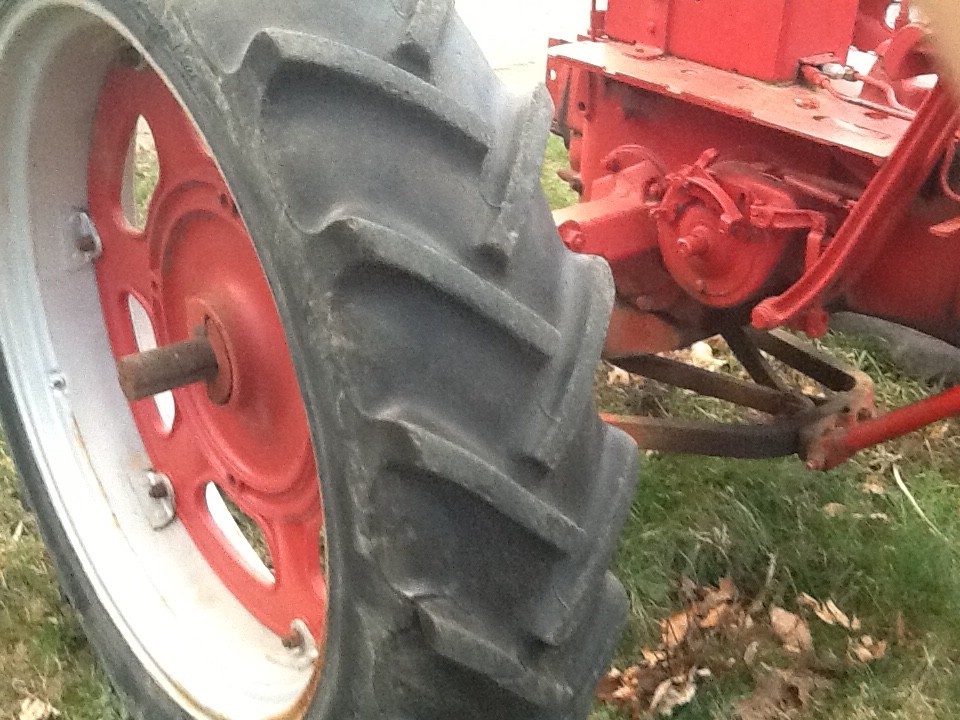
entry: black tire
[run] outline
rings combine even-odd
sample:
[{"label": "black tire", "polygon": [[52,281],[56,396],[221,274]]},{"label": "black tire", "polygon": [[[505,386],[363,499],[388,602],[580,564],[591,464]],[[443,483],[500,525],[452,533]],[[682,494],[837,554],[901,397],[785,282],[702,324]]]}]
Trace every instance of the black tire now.
[{"label": "black tire", "polygon": [[[236,196],[277,299],[313,429],[326,515],[331,597],[325,667],[308,718],[582,719],[619,634],[627,606],[623,588],[607,571],[636,483],[636,449],[626,436],[601,424],[592,403],[592,383],[613,297],[610,275],[602,261],[569,253],[561,246],[539,186],[539,171],[552,111],[544,88],[523,99],[505,93],[447,0],[175,3],[158,0],[98,0],[97,5],[167,78],[195,119]],[[137,718],[205,717],[170,698],[132,655],[78,562],[35,456],[35,430],[17,402],[16,383],[6,361],[0,384],[7,435],[62,583],[114,683]],[[1,24],[22,4],[9,2],[0,11]]]}]

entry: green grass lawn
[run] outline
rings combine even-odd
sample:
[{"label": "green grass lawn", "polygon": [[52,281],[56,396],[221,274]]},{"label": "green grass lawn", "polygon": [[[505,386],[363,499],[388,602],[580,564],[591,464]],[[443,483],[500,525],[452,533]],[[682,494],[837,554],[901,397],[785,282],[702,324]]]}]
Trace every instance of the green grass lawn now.
[{"label": "green grass lawn", "polygon": [[[847,632],[810,619],[816,653],[797,658],[768,643],[750,668],[742,661],[744,638],[717,636],[697,648],[696,664],[710,668],[714,677],[702,683],[694,701],[673,715],[680,720],[735,717],[734,707],[772,667],[810,670],[829,680],[831,687],[818,691],[802,709],[782,717],[848,720],[911,720],[960,717],[960,571],[956,549],[960,548],[960,438],[955,420],[871,451],[829,474],[811,473],[796,458],[749,462],[652,455],[642,457],[640,485],[616,560],[616,571],[628,589],[632,613],[615,661],[621,668],[639,663],[643,647],[657,645],[660,619],[682,608],[681,577],[705,586],[729,576],[748,599],[762,593],[767,601],[796,612],[799,592],[834,601],[845,611],[862,619],[863,633],[891,642],[885,657],[870,664],[853,664],[846,659]],[[122,710],[94,663],[79,624],[62,600],[32,520],[20,507],[15,470],[4,452],[0,458],[0,719],[16,718],[23,698],[36,697],[53,704],[67,719],[123,718]],[[841,336],[831,336],[826,345],[877,378],[879,402],[892,407],[922,396],[934,390],[898,373],[879,346],[868,347]],[[553,205],[560,206],[576,199],[553,174],[566,161],[562,144],[551,141],[543,183]],[[658,391],[658,402],[683,414],[717,415],[718,406],[675,391]],[[641,402],[640,395],[654,390],[634,384],[600,389],[599,405],[610,410]],[[892,479],[895,465],[938,533],[927,525]],[[615,720],[630,716],[599,705],[591,720]],[[822,509],[833,504],[845,510],[832,516]],[[774,574],[768,582],[771,557],[775,558]],[[875,493],[862,492],[868,479]]]}]

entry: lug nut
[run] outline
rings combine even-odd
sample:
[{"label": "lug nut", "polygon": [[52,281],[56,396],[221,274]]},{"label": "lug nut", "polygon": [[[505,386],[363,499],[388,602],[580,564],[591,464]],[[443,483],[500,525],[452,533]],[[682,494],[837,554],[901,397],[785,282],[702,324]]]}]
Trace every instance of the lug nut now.
[{"label": "lug nut", "polygon": [[283,647],[297,657],[300,664],[305,667],[310,666],[320,658],[320,652],[307,624],[299,618],[292,621],[289,633],[281,639]]},{"label": "lug nut", "polygon": [[150,499],[159,500],[169,497],[169,489],[163,484],[155,484],[150,487],[148,492]]},{"label": "lug nut", "polygon": [[682,237],[677,240],[677,248],[680,253],[685,256],[699,257],[704,255],[710,250],[710,230],[704,226],[700,225],[695,228],[687,235]]}]

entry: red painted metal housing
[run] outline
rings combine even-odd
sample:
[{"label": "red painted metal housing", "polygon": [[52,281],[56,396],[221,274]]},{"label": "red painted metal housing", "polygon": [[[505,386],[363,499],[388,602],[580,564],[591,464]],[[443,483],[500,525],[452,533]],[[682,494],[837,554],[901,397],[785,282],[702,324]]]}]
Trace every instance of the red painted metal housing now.
[{"label": "red painted metal housing", "polygon": [[808,2],[791,0],[615,0],[606,13],[604,28],[608,37],[621,42],[651,46],[672,55],[743,75],[766,80],[792,80],[796,74],[798,58],[829,53],[842,60],[852,42],[858,7],[858,0],[815,0]]},{"label": "red painted metal housing", "polygon": [[[569,147],[571,170],[564,175],[582,195],[581,204],[556,213],[561,237],[570,248],[608,259],[617,285],[617,304],[606,348],[610,356],[673,349],[734,323],[769,328],[785,325],[818,337],[828,329],[830,311],[848,309],[891,319],[960,345],[960,192],[960,164],[956,151],[957,107],[954,98],[929,75],[936,65],[925,27],[909,23],[909,12],[901,11],[894,28],[886,24],[888,4],[873,0],[795,2],[790,0],[611,0],[605,12],[594,5],[589,34],[574,42],[553,41],[548,60],[548,85],[557,107],[555,128]],[[853,42],[879,56],[870,68],[846,65]]]}]

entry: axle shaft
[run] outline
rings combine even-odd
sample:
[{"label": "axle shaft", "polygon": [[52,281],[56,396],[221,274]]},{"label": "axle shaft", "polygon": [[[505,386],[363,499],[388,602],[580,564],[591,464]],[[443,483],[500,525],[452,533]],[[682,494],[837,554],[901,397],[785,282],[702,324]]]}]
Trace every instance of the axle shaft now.
[{"label": "axle shaft", "polygon": [[217,377],[219,370],[218,360],[210,341],[202,331],[198,331],[193,338],[163,347],[127,356],[117,361],[118,377],[121,388],[129,401],[134,402],[171,390],[200,382],[212,383]]}]

